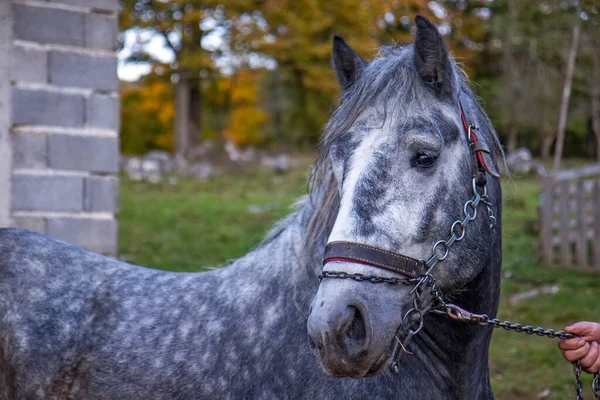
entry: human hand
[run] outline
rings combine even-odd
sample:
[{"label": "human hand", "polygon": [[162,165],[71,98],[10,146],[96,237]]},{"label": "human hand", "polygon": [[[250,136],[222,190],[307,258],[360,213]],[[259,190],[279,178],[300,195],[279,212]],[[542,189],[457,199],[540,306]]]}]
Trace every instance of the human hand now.
[{"label": "human hand", "polygon": [[600,369],[600,347],[598,343],[600,340],[600,323],[583,321],[574,324],[565,328],[565,332],[571,333],[578,337],[571,339],[563,339],[558,341],[558,347],[563,353],[564,358],[573,363],[580,360],[582,368],[589,373],[597,373]]}]

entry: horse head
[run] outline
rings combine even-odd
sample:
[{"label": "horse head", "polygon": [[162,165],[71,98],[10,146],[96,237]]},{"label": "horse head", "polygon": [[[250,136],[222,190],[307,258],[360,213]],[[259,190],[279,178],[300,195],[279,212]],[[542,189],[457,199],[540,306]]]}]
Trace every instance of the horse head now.
[{"label": "horse head", "polygon": [[[433,281],[440,293],[451,295],[465,289],[469,284],[485,275],[500,243],[499,232],[495,232],[493,217],[499,217],[500,192],[495,159],[502,154],[493,129],[471,94],[459,68],[447,51],[442,37],[435,26],[424,17],[416,17],[416,38],[413,45],[382,49],[373,62],[367,63],[339,37],[334,37],[332,58],[336,75],[342,87],[341,102],[328,124],[319,149],[320,155],[316,168],[326,168],[332,175],[339,206],[327,240],[332,254],[327,254],[322,273],[331,277],[368,275],[383,278],[402,278],[407,284],[390,285],[352,279],[322,279],[312,303],[308,324],[309,336],[327,373],[334,376],[362,377],[377,374],[390,364],[409,334],[417,332],[426,312],[435,304],[436,299],[431,289]],[[497,301],[482,305],[483,311],[494,313]],[[415,291],[420,295],[415,311]]]}]

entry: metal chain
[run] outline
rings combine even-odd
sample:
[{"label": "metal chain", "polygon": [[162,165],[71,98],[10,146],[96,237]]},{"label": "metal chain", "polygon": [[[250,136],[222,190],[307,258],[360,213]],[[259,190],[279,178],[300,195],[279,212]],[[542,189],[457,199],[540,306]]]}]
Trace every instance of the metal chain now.
[{"label": "metal chain", "polygon": [[445,260],[448,256],[450,247],[456,243],[460,242],[464,238],[468,224],[477,218],[478,212],[477,206],[481,203],[485,204],[487,208],[489,224],[490,228],[495,232],[496,219],[493,212],[492,203],[487,195],[487,190],[485,186],[482,187],[483,194],[478,192],[477,179],[473,177],[472,184],[473,198],[466,201],[463,207],[463,211],[464,219],[454,221],[450,229],[450,237],[445,240],[439,240],[433,245],[432,254],[425,262],[428,269],[426,276],[429,275],[434,266],[439,262]]},{"label": "metal chain", "polygon": [[577,362],[573,363],[573,373],[575,377],[575,384],[576,400],[584,400],[583,389],[582,381],[581,380],[581,375],[582,371],[580,362],[578,360]]},{"label": "metal chain", "polygon": [[[494,328],[501,328],[510,331],[551,338],[566,339],[571,339],[577,336],[562,330],[545,329],[541,327],[534,327],[530,325],[524,325],[507,321],[501,321],[497,318],[491,318],[486,314],[478,314],[469,312],[454,304],[449,304],[445,303],[443,297],[435,287],[434,283],[432,291],[436,290],[435,298],[437,302],[442,305],[431,310],[434,312],[444,314],[457,321],[475,323],[482,326],[490,325]],[[578,361],[573,364],[573,373],[575,377],[575,391],[577,400],[584,400],[583,391],[583,387],[581,379],[582,368],[580,362]],[[596,400],[600,400],[600,375],[596,372],[592,384],[592,390]]]},{"label": "metal chain", "polygon": [[454,304],[448,303],[432,310],[437,313],[445,314],[452,319],[463,322],[472,322],[484,326],[489,325],[495,328],[502,328],[505,330],[551,338],[567,339],[571,339],[576,336],[561,330],[545,329],[541,327],[534,327],[530,325],[523,325],[519,323],[512,323],[508,321],[502,321],[497,318],[491,318],[486,314],[478,314],[470,312]]},{"label": "metal chain", "polygon": [[493,212],[492,205],[493,205],[486,194],[485,196],[485,194],[481,196],[481,202],[486,205],[487,212],[488,214],[489,226],[492,231],[492,233],[495,233],[497,220]]},{"label": "metal chain", "polygon": [[[580,361],[576,361],[573,365],[573,373],[575,376],[575,384],[576,400],[584,400],[583,391],[583,387],[581,379],[582,369]],[[596,372],[593,379],[592,384],[592,391],[595,399],[600,400],[600,373]]]},{"label": "metal chain", "polygon": [[592,382],[592,390],[596,400],[600,400],[600,373],[598,372],[597,371],[594,375],[594,378]]},{"label": "metal chain", "polygon": [[[581,379],[582,369],[580,361],[576,361],[573,365],[573,373],[575,376],[575,384],[576,400],[584,400],[582,380]],[[595,399],[600,400],[600,373],[596,372],[593,379],[592,384],[592,391]]]}]

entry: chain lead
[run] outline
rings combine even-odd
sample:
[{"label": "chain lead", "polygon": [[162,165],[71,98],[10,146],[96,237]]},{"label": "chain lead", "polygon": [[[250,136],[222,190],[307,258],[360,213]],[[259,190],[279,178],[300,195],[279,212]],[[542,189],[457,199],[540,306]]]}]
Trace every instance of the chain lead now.
[{"label": "chain lead", "polygon": [[575,386],[576,400],[584,400],[583,392],[583,388],[581,378],[582,369],[581,371],[581,365],[579,361],[578,361],[573,364],[573,373],[575,377]]}]

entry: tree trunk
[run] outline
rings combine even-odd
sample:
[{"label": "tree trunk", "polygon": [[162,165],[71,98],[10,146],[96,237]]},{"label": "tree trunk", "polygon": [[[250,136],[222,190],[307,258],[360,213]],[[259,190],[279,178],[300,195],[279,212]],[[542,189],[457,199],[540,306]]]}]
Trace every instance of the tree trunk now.
[{"label": "tree trunk", "polygon": [[276,140],[277,145],[283,142],[284,133],[282,111],[282,105],[284,102],[284,95],[282,94],[283,84],[284,84],[281,77],[281,70],[278,68],[273,71],[274,76],[275,86],[272,97],[273,97],[275,101],[272,108],[273,112],[273,118]]},{"label": "tree trunk", "polygon": [[518,132],[519,130],[518,125],[516,121],[511,121],[511,122],[508,128],[507,146],[507,153],[509,153],[513,151],[517,148],[518,142]]},{"label": "tree trunk", "polygon": [[542,136],[541,153],[541,158],[544,160],[550,160],[551,156],[551,150],[554,139],[554,135],[548,132],[544,132]]},{"label": "tree trunk", "polygon": [[591,100],[591,112],[592,128],[596,141],[596,157],[599,162],[600,160],[600,57],[596,48],[591,48],[592,62],[592,74],[590,74]]},{"label": "tree trunk", "polygon": [[188,153],[198,145],[200,141],[202,116],[202,98],[201,81],[196,80],[191,82],[190,89],[189,119],[188,132]]},{"label": "tree trunk", "polygon": [[180,78],[175,87],[175,151],[176,155],[182,158],[187,158],[191,150],[198,144],[201,124],[201,116],[202,94],[199,82],[194,80],[187,79],[183,74],[180,74]]},{"label": "tree trunk", "polygon": [[568,110],[574,72],[581,30],[580,18],[578,14],[574,22],[572,40],[568,56],[567,65],[560,106],[559,117],[554,158],[554,169],[559,170],[561,161],[563,150]]},{"label": "tree trunk", "polygon": [[306,133],[306,123],[305,118],[307,106],[306,90],[304,86],[304,73],[300,69],[292,68],[292,72],[293,74],[297,92],[296,101],[296,107],[294,121],[296,128],[294,132],[293,143],[297,146],[302,143],[303,137]]},{"label": "tree trunk", "polygon": [[175,137],[175,150],[176,156],[185,159],[189,146],[189,109],[190,100],[189,81],[181,76],[175,87],[175,110],[174,121],[175,127],[174,131]]},{"label": "tree trunk", "polygon": [[518,17],[518,10],[515,0],[510,0],[508,3],[509,13],[511,17],[509,21],[509,25],[506,32],[508,35],[504,49],[504,59],[510,81],[510,110],[507,140],[507,152],[509,153],[515,150],[518,144],[518,135],[519,129],[518,124],[519,102],[521,95],[521,76],[517,62],[513,53],[513,45],[517,31],[514,22]]}]

